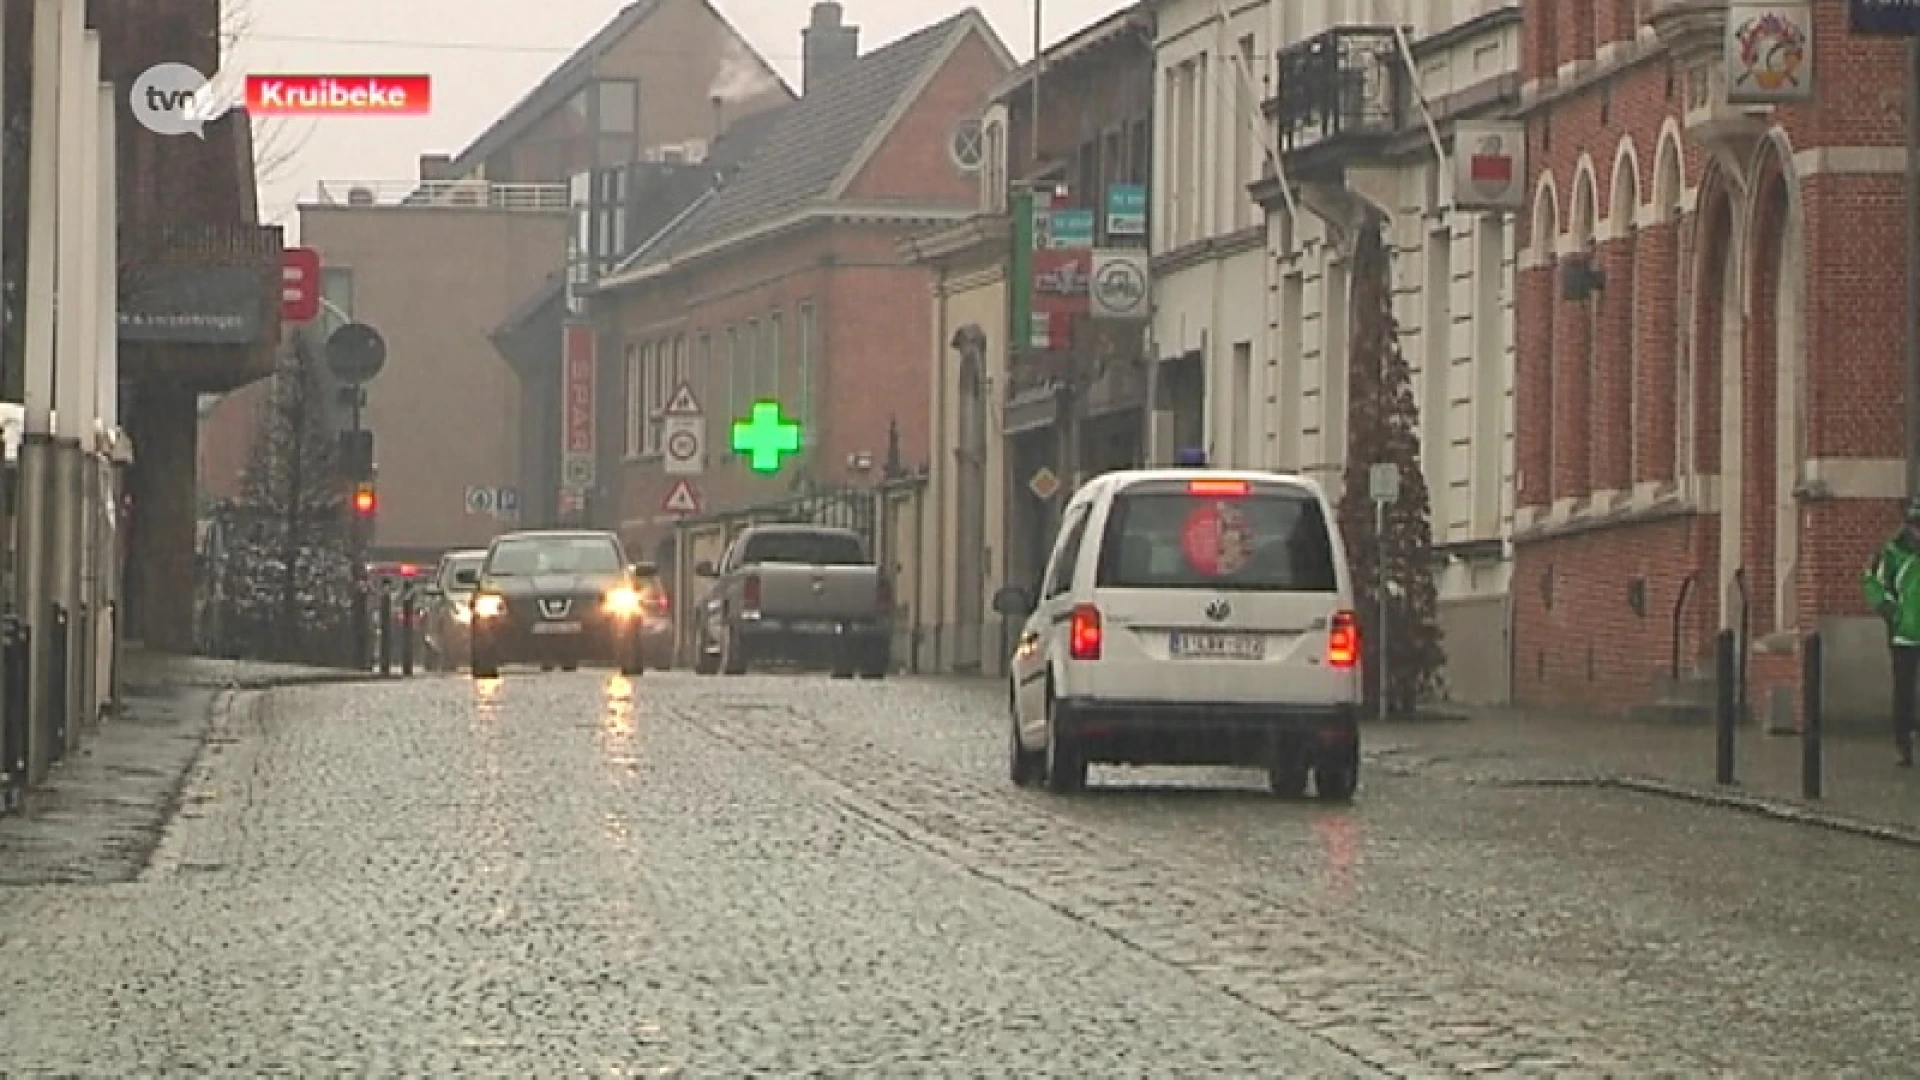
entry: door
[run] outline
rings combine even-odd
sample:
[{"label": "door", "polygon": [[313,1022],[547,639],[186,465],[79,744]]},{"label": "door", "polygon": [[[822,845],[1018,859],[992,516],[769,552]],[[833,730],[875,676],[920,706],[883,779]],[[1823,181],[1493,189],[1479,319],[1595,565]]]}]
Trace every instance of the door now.
[{"label": "door", "polygon": [[1048,667],[1066,632],[1066,615],[1072,603],[1072,584],[1091,514],[1090,502],[1069,508],[1045,571],[1035,609],[1027,619],[1015,651],[1016,706],[1020,718],[1023,741],[1036,746],[1044,737]]}]

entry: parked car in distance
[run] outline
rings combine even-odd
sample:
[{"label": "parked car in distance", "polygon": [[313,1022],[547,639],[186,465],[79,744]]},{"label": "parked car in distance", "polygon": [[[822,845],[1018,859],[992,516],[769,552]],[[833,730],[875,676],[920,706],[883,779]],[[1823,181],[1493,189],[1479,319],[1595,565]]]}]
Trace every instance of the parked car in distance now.
[{"label": "parked car in distance", "polygon": [[1117,471],[1096,478],[1076,493],[1067,506],[1036,596],[1013,586],[995,596],[995,610],[1025,620],[1009,666],[1009,765],[1013,783],[1067,793],[1084,787],[1089,764],[1264,766],[1276,795],[1304,795],[1310,777],[1320,798],[1345,801],[1355,793],[1360,762],[1358,720],[1362,699],[1359,635],[1351,579],[1335,517],[1319,485],[1305,477],[1265,472],[1173,469]]},{"label": "parked car in distance", "polygon": [[467,662],[470,651],[471,601],[486,554],[485,548],[446,552],[425,588],[422,602],[423,650],[424,666],[431,671],[455,671]]},{"label": "parked car in distance", "polygon": [[695,665],[696,673],[738,675],[771,662],[832,671],[836,677],[883,678],[890,665],[892,594],[890,578],[875,563],[859,536],[850,530],[813,525],[785,524],[749,527],[737,536],[717,566],[703,561],[695,567],[696,574],[713,582],[699,612]]},{"label": "parked car in distance", "polygon": [[474,678],[495,678],[509,664],[529,664],[573,670],[583,666],[605,666],[635,677],[644,672],[642,583],[653,571],[646,564],[629,564],[617,535],[607,531],[545,530],[508,533],[494,539],[480,568],[473,597],[470,654]]}]

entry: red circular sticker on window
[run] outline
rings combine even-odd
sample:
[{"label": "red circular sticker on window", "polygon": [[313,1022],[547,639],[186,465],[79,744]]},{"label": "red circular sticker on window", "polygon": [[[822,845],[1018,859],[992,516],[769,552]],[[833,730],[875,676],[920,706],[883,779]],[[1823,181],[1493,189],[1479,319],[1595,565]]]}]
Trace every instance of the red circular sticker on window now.
[{"label": "red circular sticker on window", "polygon": [[1182,550],[1186,562],[1196,572],[1211,577],[1232,575],[1246,565],[1252,555],[1252,539],[1244,512],[1236,505],[1224,502],[1201,504],[1188,514],[1182,532]]}]

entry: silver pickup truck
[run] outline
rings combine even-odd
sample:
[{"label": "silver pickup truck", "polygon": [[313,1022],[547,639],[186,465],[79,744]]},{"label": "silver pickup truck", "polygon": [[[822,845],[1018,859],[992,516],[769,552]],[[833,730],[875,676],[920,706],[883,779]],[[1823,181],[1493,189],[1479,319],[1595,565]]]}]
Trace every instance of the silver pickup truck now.
[{"label": "silver pickup truck", "polygon": [[831,670],[836,677],[884,678],[890,663],[892,592],[889,577],[875,564],[858,535],[845,529],[793,524],[749,527],[732,542],[718,567],[704,561],[694,568],[697,575],[714,581],[700,609],[695,670],[700,674],[743,674],[751,668],[776,663]]}]

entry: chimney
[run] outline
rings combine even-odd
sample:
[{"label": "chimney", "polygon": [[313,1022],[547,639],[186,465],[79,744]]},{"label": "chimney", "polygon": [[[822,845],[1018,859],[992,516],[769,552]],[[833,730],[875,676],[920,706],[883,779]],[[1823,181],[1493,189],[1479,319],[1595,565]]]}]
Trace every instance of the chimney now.
[{"label": "chimney", "polygon": [[803,61],[802,94],[809,94],[826,78],[852,64],[858,57],[858,27],[844,25],[842,5],[835,0],[820,0],[813,5],[811,23],[803,32]]}]

